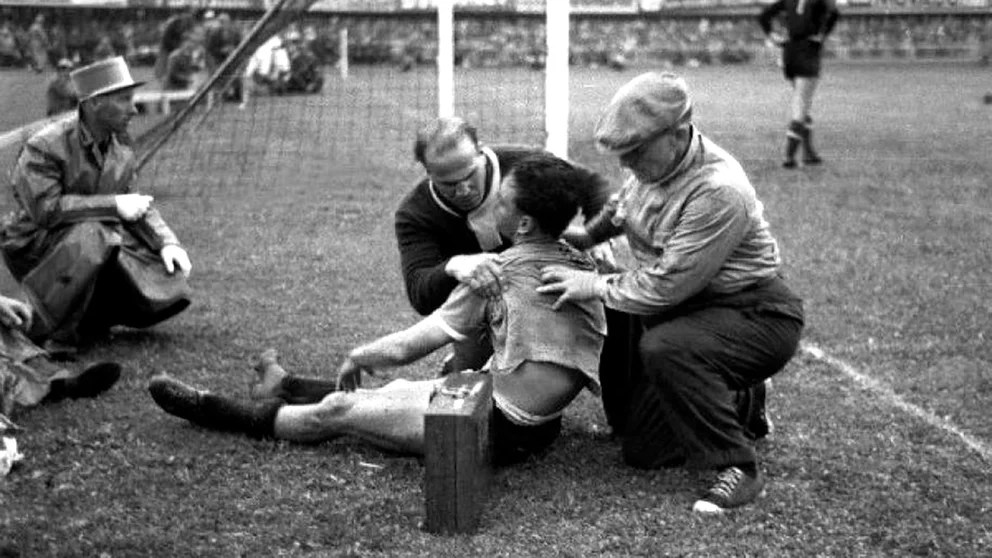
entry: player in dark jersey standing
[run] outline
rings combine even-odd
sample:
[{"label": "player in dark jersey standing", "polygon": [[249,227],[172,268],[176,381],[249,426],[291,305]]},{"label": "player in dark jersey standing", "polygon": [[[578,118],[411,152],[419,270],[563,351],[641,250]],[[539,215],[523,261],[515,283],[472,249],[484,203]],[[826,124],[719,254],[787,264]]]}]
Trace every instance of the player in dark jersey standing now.
[{"label": "player in dark jersey standing", "polygon": [[[812,119],[810,115],[814,93],[819,80],[823,42],[833,29],[839,16],[835,0],[778,0],[763,9],[758,17],[761,28],[771,41],[781,46],[784,76],[792,83],[791,118],[787,131],[786,157],[783,166],[787,168],[796,168],[795,156],[799,146],[803,148],[803,164],[814,165],[823,162],[812,147]],[[781,23],[785,28],[786,36],[773,28],[773,22],[782,13]]]}]

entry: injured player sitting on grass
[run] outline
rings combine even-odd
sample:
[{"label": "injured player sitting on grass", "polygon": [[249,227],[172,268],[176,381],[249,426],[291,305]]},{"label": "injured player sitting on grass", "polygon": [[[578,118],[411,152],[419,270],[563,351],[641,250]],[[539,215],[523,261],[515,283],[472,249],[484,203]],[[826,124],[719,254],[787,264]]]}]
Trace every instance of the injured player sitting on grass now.
[{"label": "injured player sitting on grass", "polygon": [[345,435],[358,437],[386,450],[420,455],[424,453],[424,417],[433,393],[443,379],[412,381],[398,379],[378,389],[358,389],[361,372],[408,364],[466,336],[484,330],[492,337],[494,353],[488,368],[494,379],[493,453],[496,463],[509,464],[545,450],[559,436],[562,412],[585,387],[598,394],[598,364],[606,329],[603,305],[599,300],[582,301],[553,311],[554,296],[537,293],[541,269],[552,264],[590,271],[594,266],[587,256],[557,239],[578,211],[576,181],[589,179],[568,163],[547,154],[534,154],[519,164],[501,186],[496,213],[501,233],[513,239],[513,245],[499,256],[503,274],[500,296],[486,299],[475,294],[465,285],[459,286],[439,309],[415,325],[353,349],[341,365],[336,380],[291,376],[277,363],[274,350],[264,352],[257,366],[259,377],[251,389],[251,399],[236,399],[197,390],[165,375],[151,379],[149,390],[156,403],[169,413],[205,427],[302,442],[317,442]]}]

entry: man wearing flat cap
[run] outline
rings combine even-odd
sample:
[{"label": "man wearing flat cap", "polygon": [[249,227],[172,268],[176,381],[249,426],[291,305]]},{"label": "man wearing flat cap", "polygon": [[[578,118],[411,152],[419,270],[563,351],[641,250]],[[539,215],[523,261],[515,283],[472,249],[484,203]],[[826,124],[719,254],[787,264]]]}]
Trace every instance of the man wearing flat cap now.
[{"label": "man wearing flat cap", "polygon": [[19,208],[0,229],[0,248],[13,275],[21,284],[34,312],[30,337],[73,347],[104,334],[113,325],[147,327],[175,315],[190,304],[190,291],[186,279],[191,267],[188,255],[152,203],[152,197],[135,192],[136,164],[127,127],[136,112],[132,91],[143,83],[134,81],[123,57],[114,57],[73,71],[70,76],[81,103],[76,116],[52,123],[27,140],[12,171],[13,196]]},{"label": "man wearing flat cap", "polygon": [[552,267],[544,268],[540,292],[561,293],[557,303],[598,298],[609,308],[636,316],[641,325],[638,339],[633,340],[641,363],[628,389],[630,412],[622,439],[624,460],[632,466],[646,468],[681,466],[716,470],[716,481],[692,508],[699,513],[716,513],[753,502],[763,493],[765,480],[758,463],[753,435],[739,408],[738,394],[761,384],[784,367],[795,352],[804,322],[802,303],[780,277],[781,256],[755,192],[740,164],[728,153],[701,134],[692,123],[693,103],[684,79],[672,73],[646,73],[620,88],[596,125],[595,137],[600,150],[613,154],[632,175],[601,213],[585,226],[569,230],[565,237],[578,247],[587,247],[624,233],[637,263],[634,269],[605,275]]}]

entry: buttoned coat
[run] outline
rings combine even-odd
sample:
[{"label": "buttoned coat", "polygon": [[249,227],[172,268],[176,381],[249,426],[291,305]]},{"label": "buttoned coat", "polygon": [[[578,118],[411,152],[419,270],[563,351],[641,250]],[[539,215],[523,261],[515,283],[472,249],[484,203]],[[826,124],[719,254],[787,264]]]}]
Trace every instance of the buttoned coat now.
[{"label": "buttoned coat", "polygon": [[27,140],[10,177],[17,209],[0,229],[0,247],[12,273],[24,286],[41,320],[41,334],[62,330],[72,331],[87,311],[97,279],[109,267],[120,272],[116,275],[133,288],[135,297],[126,304],[119,298],[115,306],[127,305],[133,308],[120,308],[117,316],[106,315],[108,326],[120,323],[142,327],[155,323],[167,307],[176,312],[176,304],[188,305],[190,292],[182,273],[168,274],[158,254],[166,244],[179,244],[179,240],[154,207],[136,222],[123,222],[119,216],[115,196],[135,192],[136,164],[130,138],[124,134],[113,134],[104,150],[98,146],[92,134],[76,115],[51,124]]}]

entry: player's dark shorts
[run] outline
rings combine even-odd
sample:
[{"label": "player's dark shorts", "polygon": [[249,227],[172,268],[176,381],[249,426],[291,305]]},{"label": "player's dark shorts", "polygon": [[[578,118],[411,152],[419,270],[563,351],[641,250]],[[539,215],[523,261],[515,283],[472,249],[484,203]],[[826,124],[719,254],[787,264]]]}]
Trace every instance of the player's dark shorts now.
[{"label": "player's dark shorts", "polygon": [[561,416],[539,425],[533,426],[520,425],[513,422],[494,404],[492,413],[493,459],[497,465],[508,465],[522,461],[530,456],[542,452],[548,448],[560,434],[562,422]]},{"label": "player's dark shorts", "polygon": [[815,41],[804,39],[786,42],[783,48],[783,72],[786,79],[791,80],[797,77],[812,78],[820,77],[822,43]]}]

